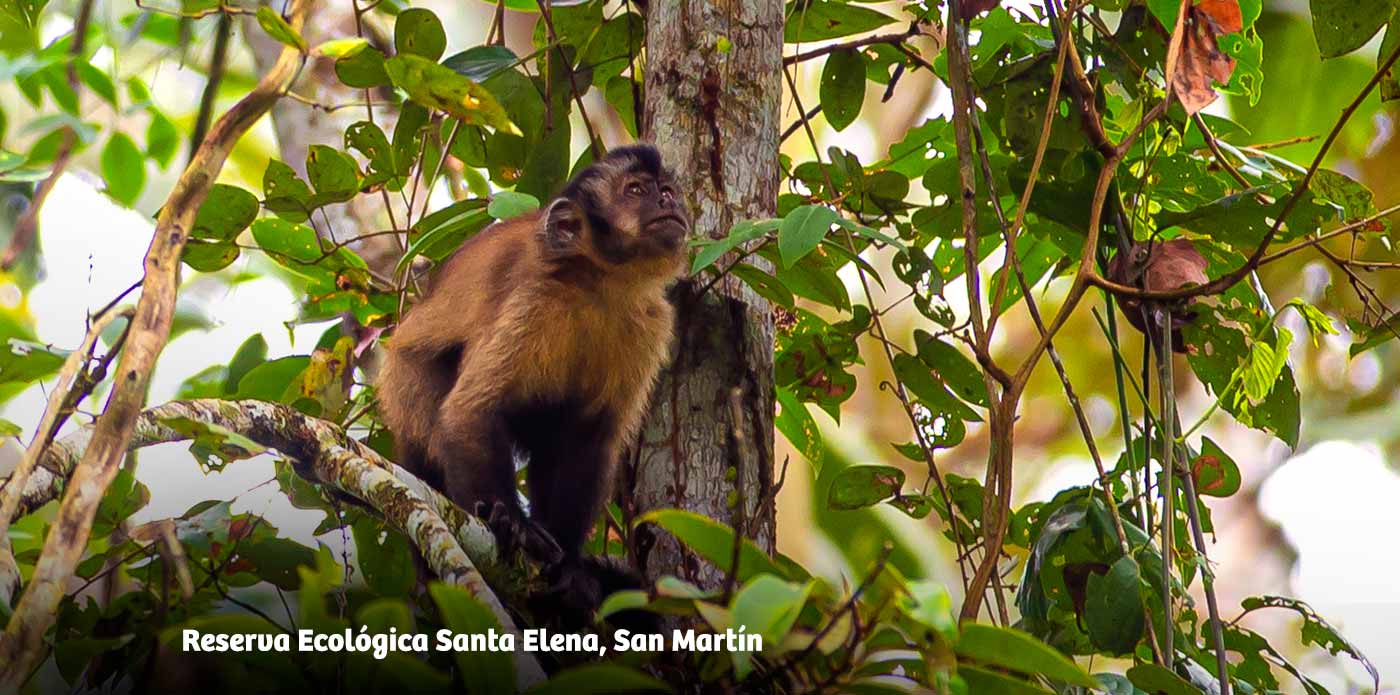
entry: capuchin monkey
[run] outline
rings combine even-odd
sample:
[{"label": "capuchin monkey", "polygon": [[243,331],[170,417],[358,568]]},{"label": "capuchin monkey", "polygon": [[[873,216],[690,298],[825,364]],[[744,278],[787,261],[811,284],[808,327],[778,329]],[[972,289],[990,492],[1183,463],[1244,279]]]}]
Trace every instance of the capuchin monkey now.
[{"label": "capuchin monkey", "polygon": [[[438,270],[424,298],[411,309],[391,337],[386,361],[376,383],[380,414],[396,438],[400,464],[448,496],[457,505],[486,517],[504,546],[519,546],[548,565],[557,589],[595,607],[609,585],[628,584],[621,571],[583,557],[582,546],[608,498],[619,454],[635,437],[655,378],[667,357],[673,333],[673,311],[664,294],[683,268],[691,223],[671,175],[652,146],[638,145],[616,149],[582,171],[542,210],[498,223],[468,241]],[[527,458],[528,517],[517,500],[513,454]]]}]

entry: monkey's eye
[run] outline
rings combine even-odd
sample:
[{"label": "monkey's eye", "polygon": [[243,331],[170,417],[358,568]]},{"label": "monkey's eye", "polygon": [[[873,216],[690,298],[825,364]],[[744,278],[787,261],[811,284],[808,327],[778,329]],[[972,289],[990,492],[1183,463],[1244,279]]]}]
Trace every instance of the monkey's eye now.
[{"label": "monkey's eye", "polygon": [[646,192],[644,188],[640,183],[635,182],[628,184],[626,190],[629,195],[640,197]]},{"label": "monkey's eye", "polygon": [[665,186],[661,188],[660,193],[662,199],[667,202],[671,202],[675,196],[675,190],[669,186]]}]

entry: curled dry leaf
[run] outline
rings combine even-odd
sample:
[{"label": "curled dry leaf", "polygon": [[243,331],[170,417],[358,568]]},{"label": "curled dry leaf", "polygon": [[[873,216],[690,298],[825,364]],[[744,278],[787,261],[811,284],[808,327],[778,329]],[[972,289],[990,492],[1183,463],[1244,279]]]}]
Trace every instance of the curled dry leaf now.
[{"label": "curled dry leaf", "polygon": [[[1120,284],[1137,287],[1150,291],[1169,291],[1210,282],[1206,272],[1207,262],[1189,239],[1180,238],[1156,243],[1139,242],[1132,245],[1125,259],[1123,253],[1112,258],[1107,269],[1108,279]],[[1184,305],[1172,308],[1172,343],[1174,352],[1188,352],[1179,328],[1194,319],[1195,313]],[[1121,295],[1116,297],[1125,316],[1131,325],[1141,332],[1147,332],[1143,314],[1143,301]],[[1155,329],[1151,334],[1154,344],[1158,342]]]},{"label": "curled dry leaf", "polygon": [[1244,26],[1238,0],[1200,0],[1189,9],[1180,59],[1173,78],[1173,89],[1188,114],[1195,114],[1218,98],[1213,83],[1228,84],[1235,67],[1235,61],[1220,50],[1217,41],[1220,36],[1240,32]]}]

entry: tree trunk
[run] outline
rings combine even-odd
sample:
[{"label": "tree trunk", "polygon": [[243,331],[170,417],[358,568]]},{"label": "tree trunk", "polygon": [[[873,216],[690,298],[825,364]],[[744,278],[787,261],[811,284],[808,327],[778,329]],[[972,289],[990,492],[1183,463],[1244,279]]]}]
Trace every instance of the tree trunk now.
[{"label": "tree trunk", "polygon": [[[658,384],[638,448],[626,467],[622,498],[625,514],[670,507],[692,511],[739,528],[765,551],[773,551],[775,535],[773,464],[773,324],[769,304],[731,275],[703,296],[697,296],[698,284],[684,281],[675,292],[678,320],[672,364]],[[694,212],[696,237],[722,238],[739,219],[773,217],[776,208],[781,91],[783,4],[780,0],[651,2],[647,17],[644,136],[654,142],[675,174]],[[644,529],[633,538],[637,562],[649,578],[673,573],[712,588],[721,584],[729,569],[700,562],[669,536]],[[740,388],[737,407],[731,407],[731,392]]]}]

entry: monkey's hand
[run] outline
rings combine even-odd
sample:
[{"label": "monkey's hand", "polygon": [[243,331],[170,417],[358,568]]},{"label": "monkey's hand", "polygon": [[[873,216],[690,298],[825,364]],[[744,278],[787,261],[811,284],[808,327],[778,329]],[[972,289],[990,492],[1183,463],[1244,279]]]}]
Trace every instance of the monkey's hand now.
[{"label": "monkey's hand", "polygon": [[491,529],[496,540],[499,558],[509,558],[519,549],[535,561],[545,565],[558,564],[564,557],[563,550],[550,533],[539,524],[510,509],[501,500],[492,504],[478,502],[474,512]]},{"label": "monkey's hand", "polygon": [[[646,584],[640,575],[615,558],[584,556],[566,560],[544,570],[544,578],[549,587],[531,598],[531,608],[537,615],[548,616],[557,624],[569,630],[578,630],[593,624],[597,610],[608,596],[619,591],[644,589]],[[612,627],[627,629],[634,633],[660,634],[663,626],[658,615],[647,610],[630,609],[616,612],[605,619]]]}]

